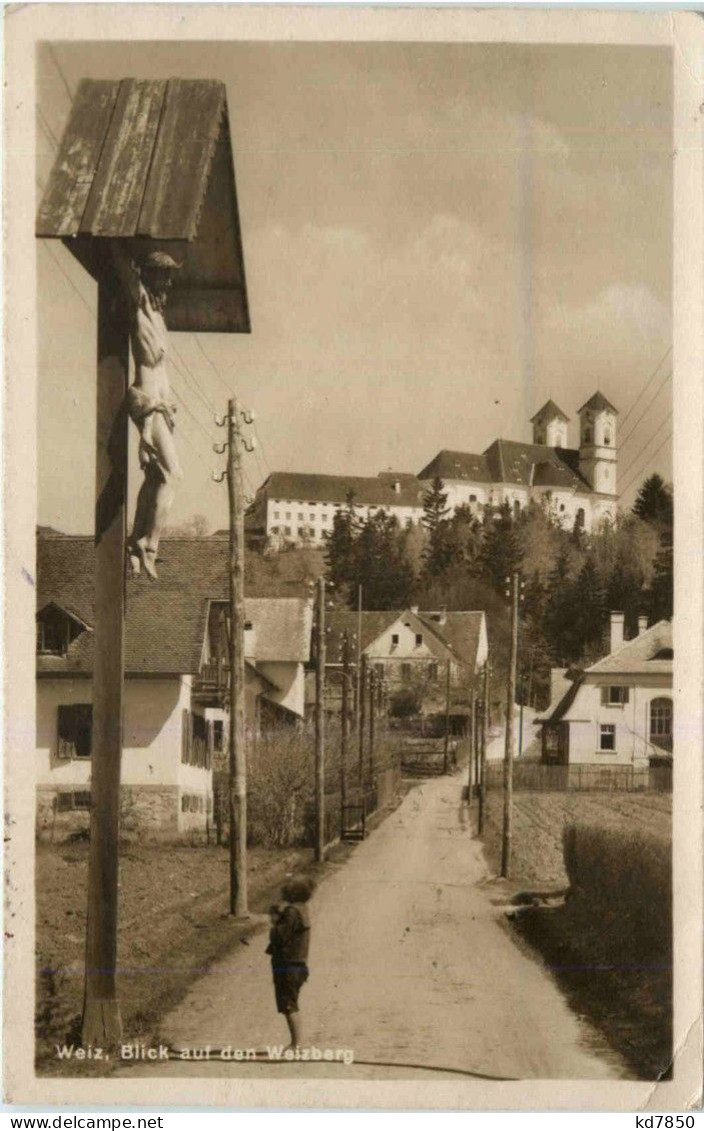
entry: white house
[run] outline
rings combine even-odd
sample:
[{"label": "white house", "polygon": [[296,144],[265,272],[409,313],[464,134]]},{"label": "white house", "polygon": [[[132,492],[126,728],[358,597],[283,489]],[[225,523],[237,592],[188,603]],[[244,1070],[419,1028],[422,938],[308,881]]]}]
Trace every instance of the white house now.
[{"label": "white house", "polygon": [[344,507],[351,491],[358,517],[365,520],[380,510],[396,516],[402,525],[420,521],[423,514],[423,499],[435,478],[441,478],[451,510],[466,504],[479,515],[485,507],[496,508],[507,502],[516,512],[532,501],[542,503],[564,527],[578,526],[589,532],[605,520],[615,520],[618,500],[617,487],[616,408],[598,391],[579,410],[579,447],[568,447],[568,417],[551,399],[532,417],[533,443],[498,438],[481,454],[442,450],[417,474],[384,472],[375,477],[363,477],[285,472],[273,472],[258,489],[245,523],[249,542],[281,549],[288,544],[323,546],[333,527],[334,514]]},{"label": "white house", "polygon": [[[155,586],[142,579],[127,580],[121,815],[122,827],[162,837],[202,834],[209,825],[212,808],[212,765],[223,757],[228,736],[226,642],[223,594],[227,591],[227,542],[205,538],[164,539],[160,548],[160,581]],[[92,743],[93,593],[94,546],[91,538],[50,535],[38,537],[37,686],[37,823],[40,834],[51,835],[54,829],[86,826],[89,806]],[[309,657],[312,602],[293,598],[246,601],[246,709],[248,725],[261,727],[263,721],[303,718],[303,666]]]},{"label": "white house", "polygon": [[588,764],[603,766],[632,766],[635,770],[672,759],[673,712],[673,660],[672,629],[670,621],[660,621],[648,629],[646,617],[639,618],[639,632],[635,638],[624,642],[624,617],[622,613],[611,613],[611,653],[584,670],[568,672],[555,688],[556,695],[547,712],[538,721],[542,728],[542,757],[544,762],[563,765]]},{"label": "white house", "polygon": [[345,635],[348,641],[352,662],[356,661],[360,619],[361,623],[361,645],[359,649],[368,667],[382,682],[389,696],[404,687],[422,682],[427,690],[429,700],[444,701],[448,664],[455,700],[459,701],[458,687],[468,692],[471,682],[486,662],[488,655],[488,639],[485,613],[481,611],[422,611],[415,607],[404,610],[366,611],[360,614],[347,610],[335,610],[327,616],[327,663],[331,673],[328,683],[329,706],[339,699],[339,682],[332,673],[341,666]]}]

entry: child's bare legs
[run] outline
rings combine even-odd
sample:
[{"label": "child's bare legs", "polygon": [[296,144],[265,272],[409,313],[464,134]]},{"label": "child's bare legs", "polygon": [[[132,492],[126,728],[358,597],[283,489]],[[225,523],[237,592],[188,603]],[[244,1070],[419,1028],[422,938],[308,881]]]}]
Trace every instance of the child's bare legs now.
[{"label": "child's bare legs", "polygon": [[291,1042],[288,1047],[292,1049],[298,1048],[302,1046],[302,1023],[299,1011],[286,1013],[286,1018],[291,1038]]}]

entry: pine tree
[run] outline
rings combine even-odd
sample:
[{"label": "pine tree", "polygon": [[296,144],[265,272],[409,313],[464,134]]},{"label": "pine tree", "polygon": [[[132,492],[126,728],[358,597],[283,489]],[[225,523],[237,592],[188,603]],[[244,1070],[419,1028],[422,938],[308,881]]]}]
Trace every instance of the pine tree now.
[{"label": "pine tree", "polygon": [[[410,603],[414,582],[413,568],[407,552],[404,534],[396,517],[381,511],[369,518],[362,528],[355,545],[355,556],[356,582],[362,586],[364,608],[368,610],[380,610],[406,607]],[[354,606],[356,592],[350,594],[350,604]]]},{"label": "pine tree", "polygon": [[444,485],[440,477],[436,476],[432,481],[430,489],[423,495],[423,516],[421,520],[432,540],[433,534],[440,524],[446,520],[451,512],[447,504],[448,495],[444,490]]},{"label": "pine tree", "polygon": [[523,557],[523,551],[509,503],[505,502],[497,513],[485,513],[483,545],[480,556],[481,571],[497,592],[504,592],[506,580],[514,571],[520,568]]},{"label": "pine tree", "polygon": [[342,593],[354,585],[357,573],[356,558],[356,546],[359,535],[359,522],[355,509],[353,491],[347,494],[347,504],[344,510],[336,511],[333,520],[333,526],[331,534],[327,541],[326,548],[327,577],[334,587]]},{"label": "pine tree", "polygon": [[659,528],[673,528],[673,497],[671,485],[666,484],[659,474],[653,473],[641,486],[632,509],[633,513],[644,521]]}]

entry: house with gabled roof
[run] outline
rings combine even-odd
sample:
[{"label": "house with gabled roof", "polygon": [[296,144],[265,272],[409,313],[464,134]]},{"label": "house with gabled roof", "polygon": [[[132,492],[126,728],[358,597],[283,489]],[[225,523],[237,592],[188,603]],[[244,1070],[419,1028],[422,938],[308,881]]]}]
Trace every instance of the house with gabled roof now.
[{"label": "house with gabled roof", "polygon": [[610,653],[589,667],[561,672],[553,683],[553,698],[548,710],[536,721],[542,728],[542,760],[547,763],[566,765],[630,766],[637,770],[671,760],[673,747],[673,642],[671,621],[662,620],[648,628],[646,616],[639,618],[638,635],[624,641],[624,614],[612,612]]},{"label": "house with gabled roof", "polygon": [[[488,639],[485,613],[481,611],[420,611],[416,606],[403,610],[369,611],[333,610],[326,617],[327,664],[330,674],[328,685],[331,702],[339,698],[340,681],[335,679],[334,671],[341,666],[345,636],[349,642],[352,661],[360,654],[366,658],[367,670],[374,672],[384,688],[387,701],[403,688],[421,683],[425,685],[428,708],[445,701],[447,672],[449,666],[452,689],[463,689],[455,694],[455,699],[464,701],[477,674],[485,665],[488,655]],[[361,642],[357,638],[361,622]]]},{"label": "house with gabled roof", "polygon": [[[122,770],[122,826],[161,836],[202,835],[210,825],[213,764],[225,761],[228,711],[227,621],[227,539],[193,538],[164,539],[160,548],[160,583],[154,586],[143,579],[126,579],[124,730]],[[92,745],[93,595],[94,545],[92,538],[41,534],[37,543],[37,708],[36,731],[39,832],[47,835],[57,828],[87,825]],[[251,728],[303,719],[304,666],[309,657],[313,603],[308,599],[276,598],[245,601],[246,723]]]}]

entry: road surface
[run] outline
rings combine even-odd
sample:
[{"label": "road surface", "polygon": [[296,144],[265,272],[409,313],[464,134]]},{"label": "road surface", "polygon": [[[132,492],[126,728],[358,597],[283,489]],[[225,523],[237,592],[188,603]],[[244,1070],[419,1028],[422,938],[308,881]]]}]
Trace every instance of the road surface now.
[{"label": "road surface", "polygon": [[[335,1075],[394,1078],[419,1076],[415,1069],[395,1070],[384,1063],[423,1065],[503,1078],[623,1078],[626,1071],[593,1030],[572,1014],[547,969],[514,942],[501,907],[501,885],[491,881],[461,798],[463,780],[458,776],[431,780],[411,790],[400,807],[321,884],[312,903],[311,977],[300,995],[306,1043],[323,1048],[353,1050],[355,1061],[375,1062],[375,1066],[278,1064],[276,1075]],[[176,1048],[260,1048],[287,1041],[285,1022],[275,1012],[264,927],[194,984],[185,1000],[161,1023],[161,1037]],[[269,1065],[208,1060],[120,1068],[131,1075],[259,1076],[273,1071]]]}]

